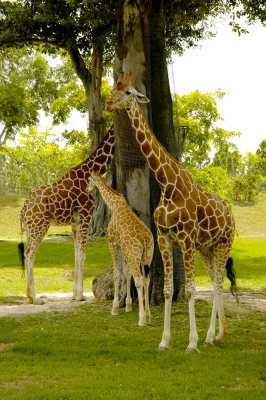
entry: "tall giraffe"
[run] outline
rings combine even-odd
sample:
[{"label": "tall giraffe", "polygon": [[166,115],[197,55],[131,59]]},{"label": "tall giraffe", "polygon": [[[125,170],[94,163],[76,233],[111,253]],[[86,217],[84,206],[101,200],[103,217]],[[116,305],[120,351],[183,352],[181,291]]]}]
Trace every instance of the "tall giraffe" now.
[{"label": "tall giraffe", "polygon": [[[119,292],[120,276],[119,255],[120,248],[127,264],[127,288],[126,311],[131,311],[132,303],[130,292],[130,285],[131,275],[133,275],[138,294],[139,308],[139,320],[138,325],[142,327],[146,323],[150,322],[149,295],[149,270],[153,255],[154,245],[152,233],[149,229],[134,213],[128,205],[123,195],[108,186],[98,172],[91,171],[91,176],[89,180],[88,191],[92,191],[95,186],[99,189],[102,197],[108,207],[111,211],[111,216],[108,228],[108,240],[113,262],[114,290],[114,298],[112,311],[112,315],[117,315],[119,307]],[[143,288],[144,290],[144,299],[143,296]]]},{"label": "tall giraffe", "polygon": [[[219,317],[219,332],[215,339],[220,340],[224,336],[226,328],[223,301],[223,273],[225,268],[232,273],[232,259],[228,258],[232,245],[234,234],[234,221],[227,205],[221,198],[198,185],[184,166],[175,160],[166,150],[157,139],[145,120],[138,103],[146,103],[150,101],[131,86],[131,74],[126,78],[119,76],[116,87],[113,91],[110,99],[106,105],[106,110],[110,112],[117,109],[125,109],[129,117],[135,136],[140,148],[156,178],[161,189],[161,197],[158,205],[154,213],[154,218],[158,234],[158,243],[164,266],[164,296],[165,300],[164,329],[159,349],[169,348],[170,334],[171,307],[173,291],[173,245],[178,242],[183,255],[186,281],[185,287],[189,308],[190,330],[188,352],[198,351],[197,347],[198,337],[196,325],[194,304],[195,300],[194,269],[194,263],[195,251],[197,250],[203,258],[206,269],[211,279],[214,291],[214,298],[210,324],[205,343],[213,344],[215,333],[215,326],[217,310]],[[232,286],[235,282],[233,276],[229,274]]]},{"label": "tall giraffe", "polygon": [[84,299],[83,294],[83,281],[85,258],[86,243],[88,238],[90,223],[95,206],[95,201],[92,195],[88,194],[87,189],[88,180],[92,170],[96,170],[101,173],[105,173],[114,153],[114,130],[112,126],[102,141],[94,152],[80,164],[66,172],[59,180],[48,186],[32,190],[25,202],[20,212],[21,230],[21,238],[23,228],[25,229],[27,238],[27,244],[24,257],[24,247],[21,239],[19,246],[19,251],[21,255],[23,267],[25,262],[27,274],[27,296],[31,304],[44,304],[43,300],[36,298],[33,268],[37,249],[48,230],[51,224],[60,225],[72,225],[73,236],[75,251],[75,266],[73,286],[73,299],[79,301]]}]

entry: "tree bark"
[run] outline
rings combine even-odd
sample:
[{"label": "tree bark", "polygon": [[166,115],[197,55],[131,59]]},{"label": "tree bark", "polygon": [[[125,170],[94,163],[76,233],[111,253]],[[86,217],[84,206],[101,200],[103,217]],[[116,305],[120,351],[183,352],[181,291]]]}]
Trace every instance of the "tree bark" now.
[{"label": "tree bark", "polygon": [[[132,0],[125,0],[118,24],[118,33],[114,74],[114,78],[116,82],[118,73],[127,74],[132,71],[133,86],[140,92],[146,95],[151,99],[151,104],[143,106],[143,112],[160,141],[172,155],[177,155],[177,146],[173,124],[172,102],[168,78],[165,47],[164,26],[163,1],[152,1],[152,8],[145,8],[145,3]],[[151,227],[154,236],[155,248],[151,271],[151,278],[150,291],[152,304],[159,304],[164,301],[163,292],[163,264],[157,242],[157,234],[153,217],[153,213],[160,199],[160,189],[153,175],[149,173],[149,169],[145,159],[142,155],[139,146],[136,142],[126,111],[122,110],[115,113],[116,157],[116,189],[123,194],[131,208],[146,225]],[[182,257],[179,249],[175,247],[174,256],[175,263],[174,278],[174,290],[175,298],[180,291],[184,280],[182,276],[182,269],[176,269],[177,264],[182,266]]]},{"label": "tree bark", "polygon": [[[163,0],[153,1],[150,20],[150,62],[151,94],[152,120],[153,130],[160,142],[172,156],[177,157],[178,149],[173,122],[173,113],[172,100],[169,83],[167,64],[164,29],[165,25],[164,17]],[[151,280],[151,299],[152,303],[157,304],[163,300],[163,267],[160,253],[156,239],[155,244],[155,251],[153,260]],[[175,246],[173,254],[174,274],[174,298],[183,297],[185,280],[183,261],[183,257],[179,246]],[[160,189],[153,175],[151,174],[150,182],[151,200],[151,217],[160,199]],[[156,230],[152,217],[152,229],[154,237],[157,237]]]}]

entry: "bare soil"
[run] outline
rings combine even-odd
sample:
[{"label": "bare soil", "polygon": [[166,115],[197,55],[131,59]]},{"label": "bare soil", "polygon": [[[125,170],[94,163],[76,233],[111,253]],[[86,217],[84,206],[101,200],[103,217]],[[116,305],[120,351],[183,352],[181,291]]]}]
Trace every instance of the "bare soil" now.
[{"label": "bare soil", "polygon": [[[78,302],[72,300],[72,293],[52,292],[49,293],[43,293],[39,295],[46,303],[42,305],[36,305],[28,304],[26,300],[18,300],[17,304],[8,305],[8,304],[0,305],[0,317],[13,317],[38,313],[43,312],[52,312],[56,311],[63,312],[67,312],[96,300],[92,292],[87,292],[84,294],[87,300]],[[236,310],[241,313],[246,311],[255,310],[266,311],[266,292],[238,292],[238,303],[229,291],[224,293],[225,308]],[[196,299],[204,300],[211,303],[212,301],[213,293],[211,289],[198,288],[197,291]]]}]

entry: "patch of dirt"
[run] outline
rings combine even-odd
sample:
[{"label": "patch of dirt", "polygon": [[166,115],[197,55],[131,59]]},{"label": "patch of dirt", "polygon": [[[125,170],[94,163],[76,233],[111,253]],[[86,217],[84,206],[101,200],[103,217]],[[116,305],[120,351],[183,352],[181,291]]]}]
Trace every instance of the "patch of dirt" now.
[{"label": "patch of dirt", "polygon": [[66,312],[89,303],[95,300],[95,298],[92,292],[85,292],[84,295],[87,298],[83,301],[72,301],[72,293],[52,292],[44,293],[38,294],[38,298],[40,298],[46,302],[42,305],[36,305],[30,304],[25,300],[18,301],[16,305],[12,304],[12,305],[5,304],[0,306],[0,317],[4,317],[9,316],[13,317],[38,313],[43,312],[65,311]]},{"label": "patch of dirt", "polygon": [[[95,298],[92,292],[88,292],[84,293],[86,298],[85,301],[72,301],[72,293],[51,292],[49,293],[45,293],[39,294],[38,298],[40,298],[46,302],[42,305],[36,305],[28,304],[26,300],[17,301],[17,304],[7,305],[9,304],[0,305],[0,317],[13,317],[38,313],[43,312],[53,312],[55,311],[66,312],[95,301]],[[238,303],[233,295],[229,292],[225,292],[224,297],[225,307],[230,309],[245,310],[255,310],[266,311],[266,292],[238,292],[238,298],[239,302]],[[213,293],[212,289],[197,288],[196,299],[200,299],[212,303]]]},{"label": "patch of dirt", "polygon": [[[226,308],[233,309],[242,309],[266,311],[266,292],[237,292],[238,300],[232,295],[230,291],[224,291],[224,304]],[[197,288],[196,298],[212,302],[213,297],[213,293],[212,289]]]}]

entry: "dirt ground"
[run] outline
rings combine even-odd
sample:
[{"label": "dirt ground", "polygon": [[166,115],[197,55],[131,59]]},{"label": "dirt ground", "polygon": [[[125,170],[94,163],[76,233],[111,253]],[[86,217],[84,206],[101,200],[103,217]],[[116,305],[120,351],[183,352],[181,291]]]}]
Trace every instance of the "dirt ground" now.
[{"label": "dirt ground", "polygon": [[[72,293],[51,292],[49,293],[42,293],[38,295],[46,302],[42,305],[36,305],[28,304],[26,299],[18,301],[17,304],[7,305],[9,304],[0,305],[0,317],[6,317],[8,316],[13,317],[43,312],[52,312],[56,311],[65,312],[70,311],[73,309],[95,301],[95,298],[92,292],[85,292],[86,300],[81,302],[72,301]],[[251,310],[257,310],[266,311],[266,292],[239,292],[238,295],[239,302],[237,303],[235,298],[228,292],[224,293],[225,308],[236,309],[240,312]],[[213,292],[209,289],[197,288],[197,293],[196,298],[210,302],[212,301]]]}]

